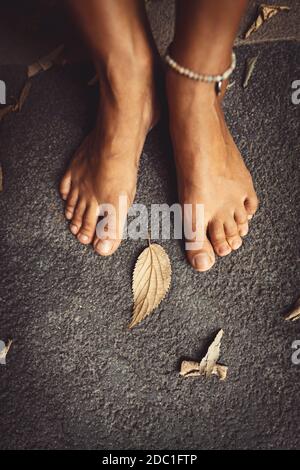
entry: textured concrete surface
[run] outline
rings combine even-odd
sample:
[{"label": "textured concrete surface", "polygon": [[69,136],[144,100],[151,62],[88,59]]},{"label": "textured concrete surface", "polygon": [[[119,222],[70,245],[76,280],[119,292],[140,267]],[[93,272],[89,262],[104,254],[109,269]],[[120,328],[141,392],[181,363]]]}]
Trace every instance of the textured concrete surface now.
[{"label": "textured concrete surface", "polygon": [[[186,263],[181,245],[176,241],[161,242],[170,255],[173,269],[172,287],[166,299],[153,315],[132,331],[127,330],[132,308],[131,275],[136,257],[146,245],[143,241],[124,241],[119,252],[107,260],[96,257],[90,248],[81,246],[68,232],[57,187],[65,165],[91,125],[95,92],[85,85],[92,71],[76,65],[54,69],[35,78],[30,95],[21,113],[9,116],[0,126],[0,157],[4,172],[4,191],[0,196],[0,301],[0,340],[14,339],[5,367],[0,365],[0,448],[173,449],[299,448],[299,381],[300,367],[291,363],[292,342],[300,337],[299,324],[283,322],[282,317],[299,292],[299,110],[291,101],[291,81],[300,78],[300,71],[296,59],[300,51],[297,41],[238,47],[238,68],[233,78],[235,82],[226,99],[226,112],[231,129],[253,175],[262,206],[251,224],[251,230],[241,250],[220,261],[206,274],[195,273]],[[174,168],[165,124],[161,123],[148,137],[142,156],[137,201],[148,204],[176,200]],[[225,331],[220,362],[229,365],[228,381],[221,383],[216,379],[182,379],[177,373],[182,358],[199,359],[216,332],[221,326]],[[12,65],[0,67],[0,78],[7,82],[10,97],[18,94],[25,79],[25,67]],[[241,89],[245,59],[260,52],[260,57],[248,90]]]}]

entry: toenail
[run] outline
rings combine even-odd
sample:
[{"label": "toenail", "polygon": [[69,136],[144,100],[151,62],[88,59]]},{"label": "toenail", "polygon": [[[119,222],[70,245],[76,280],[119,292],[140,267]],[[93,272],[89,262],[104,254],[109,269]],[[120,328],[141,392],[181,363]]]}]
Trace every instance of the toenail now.
[{"label": "toenail", "polygon": [[219,251],[220,255],[224,255],[229,254],[230,250],[231,251],[229,247],[224,245],[219,247]]},{"label": "toenail", "polygon": [[76,234],[78,232],[78,228],[75,224],[71,224],[70,227],[71,232],[74,234]]},{"label": "toenail", "polygon": [[102,254],[106,254],[110,253],[113,247],[113,241],[111,240],[105,239],[107,240],[100,240],[97,245],[96,248],[98,252]]},{"label": "toenail", "polygon": [[241,244],[242,246],[242,241],[240,240],[233,240],[231,243],[232,248],[235,250],[239,248],[240,248]]},{"label": "toenail", "polygon": [[248,231],[248,229],[241,229],[239,230],[240,236],[242,236],[243,237],[247,235]]},{"label": "toenail", "polygon": [[66,211],[65,214],[65,215],[67,219],[71,219],[73,215],[74,214],[70,211]]},{"label": "toenail", "polygon": [[210,257],[207,253],[202,253],[195,255],[193,259],[193,264],[195,268],[195,269],[202,270],[208,270],[212,265],[212,261]]},{"label": "toenail", "polygon": [[79,236],[78,236],[80,241],[82,241],[84,243],[89,241],[89,237],[88,236],[83,234],[79,234]]},{"label": "toenail", "polygon": [[253,215],[248,215],[248,219],[251,220],[253,217]]}]

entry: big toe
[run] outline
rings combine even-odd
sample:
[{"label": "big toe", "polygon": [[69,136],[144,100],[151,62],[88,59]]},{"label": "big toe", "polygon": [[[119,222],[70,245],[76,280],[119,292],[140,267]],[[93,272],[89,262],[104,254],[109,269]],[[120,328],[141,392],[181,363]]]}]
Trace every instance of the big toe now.
[{"label": "big toe", "polygon": [[129,207],[127,198],[117,203],[110,203],[108,211],[105,210],[105,205],[99,207],[100,215],[102,212],[106,215],[98,222],[96,229],[96,233],[93,244],[95,252],[102,256],[108,256],[113,254],[117,249],[122,241],[124,225],[126,220],[127,212]]},{"label": "big toe", "polygon": [[200,250],[187,250],[187,257],[189,262],[196,271],[203,272],[207,271],[214,265],[215,261],[215,256],[213,248],[210,242],[206,236],[202,246]]}]

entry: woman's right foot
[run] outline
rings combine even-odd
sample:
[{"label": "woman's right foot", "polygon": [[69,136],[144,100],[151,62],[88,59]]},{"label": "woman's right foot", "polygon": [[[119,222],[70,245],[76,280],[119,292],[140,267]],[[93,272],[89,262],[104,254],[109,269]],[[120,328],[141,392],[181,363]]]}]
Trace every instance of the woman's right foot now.
[{"label": "woman's right foot", "polygon": [[[127,61],[123,58],[111,60],[105,68],[99,67],[99,80],[100,98],[99,109],[96,126],[84,141],[74,156],[67,171],[60,184],[60,191],[62,198],[66,201],[65,216],[70,222],[70,230],[78,239],[83,244],[93,243],[94,248],[99,254],[104,256],[112,254],[118,247],[122,238],[123,226],[118,224],[119,216],[119,196],[126,195],[127,207],[131,205],[135,196],[137,175],[139,160],[147,134],[158,118],[158,106],[154,80],[154,69],[152,56],[140,62],[136,59]],[[100,240],[95,233],[98,220],[99,208],[103,204],[110,204],[114,206],[116,211],[116,232],[110,238],[104,237]]]}]

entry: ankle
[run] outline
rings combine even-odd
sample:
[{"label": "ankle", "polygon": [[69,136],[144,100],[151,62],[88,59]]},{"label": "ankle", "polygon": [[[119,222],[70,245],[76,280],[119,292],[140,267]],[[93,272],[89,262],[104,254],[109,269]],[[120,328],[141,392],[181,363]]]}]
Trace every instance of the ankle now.
[{"label": "ankle", "polygon": [[231,55],[232,51],[231,49],[220,44],[209,44],[204,47],[197,46],[197,49],[193,48],[186,48],[182,43],[174,42],[171,46],[170,53],[173,58],[181,65],[194,71],[202,74],[215,75],[221,74],[231,65]]},{"label": "ankle", "polygon": [[207,83],[193,80],[179,74],[171,68],[167,68],[166,75],[166,87],[168,100],[170,108],[180,106],[187,114],[196,103],[198,107],[204,107],[208,106],[212,107],[215,105],[217,97],[214,83]]},{"label": "ankle", "polygon": [[100,80],[103,84],[107,84],[115,90],[124,90],[124,85],[130,89],[131,86],[136,88],[143,87],[148,84],[152,84],[154,77],[154,73],[156,66],[156,59],[151,51],[147,50],[135,55],[127,51],[110,52],[105,58],[95,59],[95,64]]}]

